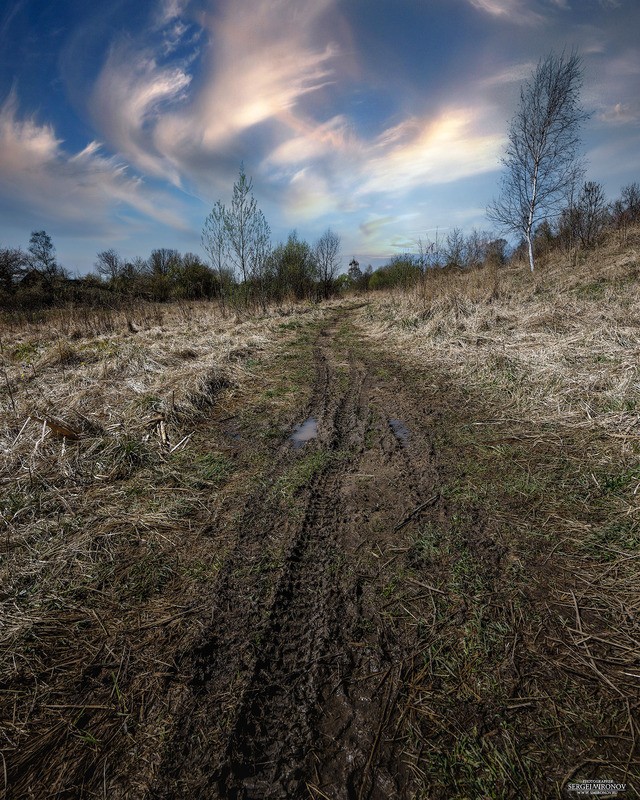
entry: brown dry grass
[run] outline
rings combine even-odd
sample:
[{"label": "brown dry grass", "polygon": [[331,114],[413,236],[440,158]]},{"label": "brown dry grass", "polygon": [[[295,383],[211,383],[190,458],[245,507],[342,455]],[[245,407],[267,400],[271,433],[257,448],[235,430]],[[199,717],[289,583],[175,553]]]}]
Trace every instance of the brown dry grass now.
[{"label": "brown dry grass", "polygon": [[531,279],[523,264],[507,269],[431,275],[413,291],[387,296],[375,301],[367,313],[366,330],[394,347],[421,360],[434,358],[457,376],[480,389],[501,394],[504,399],[501,405],[514,417],[581,427],[598,427],[628,446],[638,437],[637,422],[640,409],[640,379],[637,371],[640,348],[640,232],[621,243],[615,235],[601,250],[576,256],[557,255],[540,264],[538,273]]},{"label": "brown dry grass", "polygon": [[[360,330],[427,377],[426,395],[446,391],[447,380],[464,405],[445,414],[440,453],[454,465],[445,491],[460,516],[480,513],[493,524],[494,537],[509,554],[507,571],[487,595],[467,596],[472,615],[506,631],[488,647],[485,632],[478,633],[470,678],[480,687],[490,674],[504,708],[518,708],[519,724],[502,732],[499,748],[460,731],[452,756],[451,741],[421,740],[429,763],[426,787],[457,785],[459,791],[486,793],[504,781],[506,797],[523,785],[526,796],[538,796],[536,787],[553,777],[557,797],[568,780],[598,776],[627,781],[630,796],[639,796],[640,743],[638,677],[640,670],[640,284],[640,230],[614,235],[596,252],[549,255],[532,279],[523,263],[504,270],[430,275],[415,290],[378,296],[361,312]],[[415,735],[419,738],[424,715],[445,730],[451,727],[452,706],[439,706],[432,696],[433,663],[414,679],[409,708],[416,718]],[[460,669],[455,626],[448,631],[445,618],[437,652],[450,652],[444,676]],[[452,539],[435,547],[426,532],[419,546],[428,546],[434,570],[447,558]],[[543,761],[550,746],[565,759],[564,774],[550,775]],[[520,689],[515,696],[507,675],[516,669]],[[465,574],[480,574],[471,558],[464,565]]]},{"label": "brown dry grass", "polygon": [[[127,762],[132,731],[146,719],[152,720],[136,753],[136,770],[143,771],[164,731],[157,720],[168,719],[180,671],[171,654],[183,647],[190,619],[202,611],[203,597],[225,554],[225,530],[215,527],[219,511],[238,483],[251,478],[252,463],[235,463],[225,448],[224,417],[265,391],[269,361],[294,329],[321,318],[324,309],[303,305],[274,308],[263,316],[224,316],[214,304],[195,303],[175,306],[141,305],[126,312],[52,311],[33,322],[6,318],[1,324],[0,399],[2,410],[0,426],[0,600],[0,750],[4,767],[0,771],[0,788],[8,779],[13,796],[27,796],[34,776],[53,796],[60,787],[82,794],[82,781],[97,783],[96,772],[109,767],[99,753]],[[62,742],[66,758],[50,763],[51,755]]]}]

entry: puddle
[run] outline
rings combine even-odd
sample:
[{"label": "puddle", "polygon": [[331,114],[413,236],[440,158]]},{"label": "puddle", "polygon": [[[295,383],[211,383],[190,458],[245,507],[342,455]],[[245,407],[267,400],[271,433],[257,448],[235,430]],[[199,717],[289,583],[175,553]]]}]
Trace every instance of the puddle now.
[{"label": "puddle", "polygon": [[389,424],[392,429],[395,436],[402,442],[406,442],[409,437],[410,433],[408,428],[404,424],[401,420],[393,418],[389,420]]},{"label": "puddle", "polygon": [[293,444],[294,449],[298,449],[304,446],[309,441],[317,437],[318,428],[317,423],[317,419],[314,417],[310,417],[306,420],[295,427],[290,437],[289,437]]}]

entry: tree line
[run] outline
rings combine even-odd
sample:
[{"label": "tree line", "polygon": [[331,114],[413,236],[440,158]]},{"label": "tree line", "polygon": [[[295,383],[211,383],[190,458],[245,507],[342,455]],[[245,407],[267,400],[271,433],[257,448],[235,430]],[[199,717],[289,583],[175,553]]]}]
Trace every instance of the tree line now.
[{"label": "tree line", "polygon": [[[0,246],[0,306],[7,308],[39,308],[66,302],[94,305],[109,305],[130,299],[157,301],[213,299],[232,305],[262,305],[288,297],[299,299],[321,299],[346,290],[371,291],[412,285],[431,269],[462,270],[504,266],[514,259],[529,260],[529,243],[523,235],[515,248],[506,239],[475,229],[466,235],[459,227],[417,241],[415,251],[392,256],[386,264],[374,270],[370,264],[364,268],[353,258],[346,273],[340,274],[341,237],[329,229],[312,245],[291,231],[286,241],[275,246],[252,239],[251,230],[262,236],[266,228],[248,226],[239,233],[235,228],[238,219],[246,221],[246,214],[217,202],[203,229],[203,246],[210,263],[191,251],[183,254],[174,249],[153,249],[147,258],[124,259],[114,248],[97,252],[93,273],[73,280],[59,263],[51,237],[44,231],[33,231],[27,250]],[[531,233],[531,249],[536,259],[558,246],[567,251],[596,247],[609,230],[624,231],[640,222],[640,185],[635,181],[623,187],[619,197],[610,203],[601,184],[587,180],[556,216],[538,223]],[[242,171],[238,182],[251,192],[251,185]]]},{"label": "tree line", "polygon": [[205,221],[202,233],[202,244],[209,261],[191,252],[183,254],[174,249],[162,248],[152,250],[148,258],[125,259],[113,248],[98,252],[93,272],[81,278],[72,278],[58,262],[51,237],[44,231],[33,231],[28,250],[0,247],[0,306],[16,308],[37,308],[71,301],[100,306],[134,298],[162,302],[177,300],[218,299],[224,304],[262,306],[289,297],[295,300],[328,298],[341,287],[337,279],[341,264],[341,238],[329,228],[311,245],[292,231],[286,241],[273,246],[269,226],[253,195],[252,183],[241,166],[229,207],[218,201]]},{"label": "tree line", "polygon": [[208,262],[195,253],[182,254],[172,249],[154,249],[147,259],[124,260],[114,248],[98,252],[93,274],[72,280],[58,262],[51,238],[44,230],[33,232],[27,249],[0,247],[0,306],[38,307],[71,300],[86,303],[112,303],[115,298],[143,298],[155,301],[217,298],[223,304],[251,304],[265,308],[268,303],[288,297],[296,299],[321,299],[348,288],[371,290],[410,285],[431,269],[467,269],[504,265],[510,256],[526,258],[533,273],[536,257],[554,246],[590,248],[596,245],[609,228],[625,229],[640,221],[640,186],[634,182],[624,187],[618,200],[608,203],[602,184],[583,180],[585,171],[579,155],[579,127],[589,116],[579,103],[583,66],[577,52],[544,57],[521,88],[519,104],[509,129],[500,196],[489,205],[486,215],[505,233],[519,238],[519,245],[510,249],[507,239],[475,230],[466,235],[457,227],[445,235],[416,242],[416,252],[394,256],[384,267],[362,269],[354,258],[346,274],[340,275],[341,239],[329,228],[311,245],[292,231],[285,242],[272,245],[270,228],[254,197],[252,182],[241,165],[228,206],[218,199],[205,221],[201,241]]}]

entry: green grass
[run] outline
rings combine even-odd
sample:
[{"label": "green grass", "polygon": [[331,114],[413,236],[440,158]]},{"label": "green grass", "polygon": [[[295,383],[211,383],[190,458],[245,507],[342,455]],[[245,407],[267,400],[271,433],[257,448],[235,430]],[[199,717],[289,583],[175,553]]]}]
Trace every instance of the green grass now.
[{"label": "green grass", "polygon": [[272,491],[274,495],[284,500],[286,504],[291,504],[297,494],[303,489],[310,485],[315,478],[326,470],[331,461],[335,458],[335,454],[326,450],[315,450],[304,456],[300,460],[295,462],[278,478],[273,487]]}]

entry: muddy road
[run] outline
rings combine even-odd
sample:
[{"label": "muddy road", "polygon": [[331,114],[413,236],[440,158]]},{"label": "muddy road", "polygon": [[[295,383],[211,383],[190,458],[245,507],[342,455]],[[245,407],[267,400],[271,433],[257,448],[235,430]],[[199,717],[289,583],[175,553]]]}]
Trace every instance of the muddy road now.
[{"label": "muddy road", "polygon": [[[40,682],[49,685],[48,706],[30,706],[19,745],[7,749],[6,797],[280,800],[388,800],[568,797],[563,787],[574,778],[618,777],[638,796],[631,779],[639,772],[634,642],[611,634],[613,616],[598,583],[632,563],[627,556],[586,574],[584,552],[559,533],[565,512],[566,453],[584,446],[565,437],[542,441],[539,430],[505,421],[504,411],[449,378],[433,359],[417,366],[370,335],[364,310],[342,305],[318,321],[288,323],[268,370],[257,365],[252,386],[209,405],[180,462],[160,461],[157,492],[199,491],[186,520],[178,513],[160,531],[170,544],[163,562],[139,539],[112,557],[125,576],[99,588],[110,605],[83,618],[75,652],[55,643],[41,654]],[[120,584],[131,586],[133,568],[154,584],[132,604],[114,593]],[[580,499],[575,512],[591,522],[594,510]],[[55,681],[68,663],[74,671],[58,690]]]},{"label": "muddy road", "polygon": [[[313,349],[313,397],[303,416],[311,420],[305,442],[289,438],[279,447],[269,481],[246,501],[246,508],[236,523],[237,539],[223,566],[211,596],[210,627],[192,652],[185,654],[180,670],[192,675],[150,794],[161,797],[291,798],[295,797],[372,798],[413,797],[412,773],[404,758],[400,695],[404,676],[416,657],[419,640],[412,626],[394,618],[393,584],[410,555],[409,526],[428,517],[437,519],[442,513],[428,417],[406,393],[398,376],[387,379],[382,368],[368,362],[336,320],[322,329]],[[417,585],[413,594],[427,601],[440,590]]]}]

